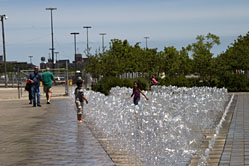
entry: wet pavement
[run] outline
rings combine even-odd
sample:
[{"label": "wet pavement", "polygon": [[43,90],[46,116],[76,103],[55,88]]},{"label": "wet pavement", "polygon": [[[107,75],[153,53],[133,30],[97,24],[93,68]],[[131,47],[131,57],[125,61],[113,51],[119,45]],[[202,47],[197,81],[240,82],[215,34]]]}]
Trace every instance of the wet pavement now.
[{"label": "wet pavement", "polygon": [[29,105],[27,100],[16,100],[0,101],[0,166],[16,166],[29,165],[33,166],[40,165],[48,166],[52,165],[81,166],[111,166],[115,165],[88,128],[86,124],[76,122],[76,113],[73,109],[72,103],[70,103],[68,99],[54,99],[50,105],[46,104],[44,100],[41,101],[42,107],[33,107]]}]

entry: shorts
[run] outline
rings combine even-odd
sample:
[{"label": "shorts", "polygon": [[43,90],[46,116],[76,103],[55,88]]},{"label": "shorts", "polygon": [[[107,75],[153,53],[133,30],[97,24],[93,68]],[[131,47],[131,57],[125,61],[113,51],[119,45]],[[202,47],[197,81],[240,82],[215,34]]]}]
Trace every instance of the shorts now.
[{"label": "shorts", "polygon": [[50,86],[46,86],[44,85],[43,89],[45,93],[49,93],[48,92],[52,93],[52,87]]},{"label": "shorts", "polygon": [[77,114],[80,114],[78,115],[83,114],[83,102],[77,101],[75,101],[76,106],[77,110]]}]

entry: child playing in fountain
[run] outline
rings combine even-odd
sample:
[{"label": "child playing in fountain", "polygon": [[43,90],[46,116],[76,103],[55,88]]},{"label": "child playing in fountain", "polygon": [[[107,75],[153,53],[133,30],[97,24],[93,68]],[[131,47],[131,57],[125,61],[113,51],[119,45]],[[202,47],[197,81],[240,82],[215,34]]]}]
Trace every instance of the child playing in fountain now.
[{"label": "child playing in fountain", "polygon": [[148,97],[140,90],[139,83],[135,81],[134,80],[133,87],[133,92],[130,98],[132,98],[134,95],[133,101],[135,105],[138,105],[138,103],[140,99],[140,92],[146,99],[147,101],[148,99]]},{"label": "child playing in fountain", "polygon": [[74,93],[75,95],[75,102],[77,110],[77,118],[78,122],[83,122],[84,120],[83,118],[82,120],[83,108],[83,100],[85,100],[85,101],[88,105],[88,100],[85,98],[84,93],[82,88],[82,84],[83,84],[82,80],[79,80],[75,83],[77,84],[77,88],[76,88]]}]

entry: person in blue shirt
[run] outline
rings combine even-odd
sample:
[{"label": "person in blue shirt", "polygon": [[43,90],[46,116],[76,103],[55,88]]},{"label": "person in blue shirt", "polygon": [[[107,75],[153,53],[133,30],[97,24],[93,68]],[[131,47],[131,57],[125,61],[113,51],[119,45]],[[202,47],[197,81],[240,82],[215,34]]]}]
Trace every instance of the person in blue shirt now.
[{"label": "person in blue shirt", "polygon": [[[34,69],[34,71],[29,74],[28,78],[31,83],[31,90],[33,101],[33,107],[36,107],[36,103],[38,104],[37,105],[37,106],[41,107],[40,100],[40,90],[39,85],[40,87],[40,82],[42,79],[41,75],[39,74],[39,70],[37,65]],[[37,102],[36,101],[36,97],[37,98]]]}]

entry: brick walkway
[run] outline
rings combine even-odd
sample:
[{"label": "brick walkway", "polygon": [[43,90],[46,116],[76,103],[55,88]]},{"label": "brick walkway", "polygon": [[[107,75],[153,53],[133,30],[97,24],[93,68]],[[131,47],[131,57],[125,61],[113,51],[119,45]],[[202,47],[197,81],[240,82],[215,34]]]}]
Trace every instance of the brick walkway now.
[{"label": "brick walkway", "polygon": [[42,99],[42,108],[36,107],[35,108],[28,104],[28,100],[16,100],[0,101],[0,166],[31,166],[42,165],[46,166],[55,165],[62,166],[60,165],[72,166],[111,166],[115,165],[98,142],[93,136],[88,128],[85,124],[78,124],[76,121],[76,114],[70,105],[69,100],[63,99],[53,99],[52,104],[48,105]]},{"label": "brick walkway", "polygon": [[247,165],[249,166],[249,95],[247,94],[240,94],[239,96],[238,94],[238,99],[236,105],[232,118],[227,137],[219,165],[225,166],[240,166]]}]

